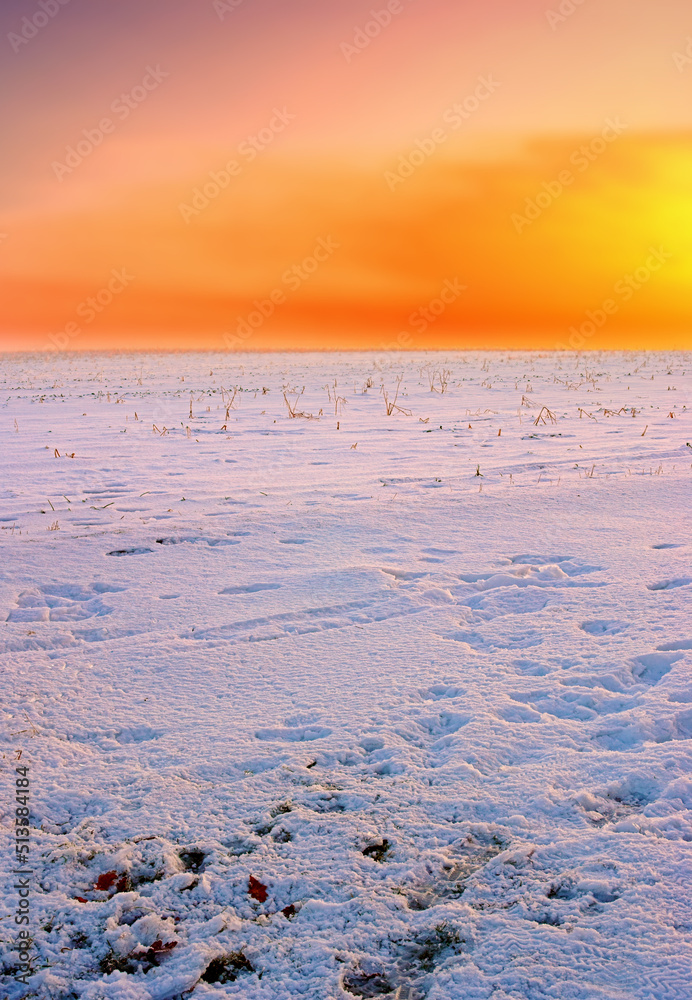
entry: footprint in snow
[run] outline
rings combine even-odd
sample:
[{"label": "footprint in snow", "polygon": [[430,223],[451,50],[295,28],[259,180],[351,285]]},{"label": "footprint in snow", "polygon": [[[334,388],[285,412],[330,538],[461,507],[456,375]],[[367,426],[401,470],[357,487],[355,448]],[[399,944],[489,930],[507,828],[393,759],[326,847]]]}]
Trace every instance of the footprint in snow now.
[{"label": "footprint in snow", "polygon": [[29,589],[20,593],[16,600],[17,607],[10,612],[6,621],[19,622],[75,621],[108,615],[113,609],[101,602],[101,595],[105,593],[118,593],[126,588],[100,583],[87,585],[45,585]]},{"label": "footprint in snow", "polygon": [[229,595],[252,594],[264,591],[276,590],[281,588],[281,584],[275,583],[254,583],[256,584],[241,585],[228,587],[219,592],[222,595]]},{"label": "footprint in snow", "polygon": [[436,701],[442,699],[452,699],[463,696],[466,690],[454,684],[438,683],[426,688],[420,689],[418,693],[424,701]]},{"label": "footprint in snow", "polygon": [[585,621],[579,626],[581,630],[591,635],[598,636],[617,634],[627,628],[627,626],[616,621],[604,620]]},{"label": "footprint in snow", "polygon": [[260,740],[269,741],[297,742],[310,741],[324,738],[330,735],[332,730],[326,727],[318,726],[302,726],[293,728],[265,728],[255,731],[255,737]]},{"label": "footprint in snow", "polygon": [[443,711],[434,715],[426,716],[417,716],[414,720],[419,727],[426,733],[432,736],[438,737],[452,734],[456,732],[470,721],[471,715],[448,711]]},{"label": "footprint in snow", "polygon": [[137,547],[133,548],[113,550],[107,553],[107,556],[121,557],[123,556],[144,554],[153,552],[152,549],[145,547]]},{"label": "footprint in snow", "polygon": [[681,653],[675,654],[660,652],[645,654],[634,658],[633,663],[632,674],[636,681],[652,686],[658,684],[671,669],[674,663],[683,657]]},{"label": "footprint in snow", "polygon": [[169,537],[156,538],[156,543],[162,545],[174,545],[188,543],[204,543],[211,547],[219,546],[234,545],[241,544],[234,538],[222,538],[198,536],[173,536]]},{"label": "footprint in snow", "polygon": [[687,639],[670,642],[655,647],[660,651],[692,650],[692,639]]},{"label": "footprint in snow", "polygon": [[662,591],[675,589],[692,584],[692,577],[683,577],[679,578],[671,579],[661,581],[647,585],[647,589],[651,591]]}]

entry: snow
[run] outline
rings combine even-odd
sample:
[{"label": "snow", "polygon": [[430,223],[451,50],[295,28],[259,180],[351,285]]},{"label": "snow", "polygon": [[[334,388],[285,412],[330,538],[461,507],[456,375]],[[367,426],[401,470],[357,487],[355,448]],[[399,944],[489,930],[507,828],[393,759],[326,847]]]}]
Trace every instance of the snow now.
[{"label": "snow", "polygon": [[[0,954],[4,963],[3,996],[95,1000],[284,1000],[393,996],[409,1000],[672,1000],[692,997],[692,711],[690,358],[684,354],[460,354],[257,354],[5,355],[0,398],[5,474],[0,495],[3,788]],[[18,751],[31,776],[31,975],[18,982],[13,793]],[[399,409],[387,416],[381,383],[392,401],[400,375]]]}]

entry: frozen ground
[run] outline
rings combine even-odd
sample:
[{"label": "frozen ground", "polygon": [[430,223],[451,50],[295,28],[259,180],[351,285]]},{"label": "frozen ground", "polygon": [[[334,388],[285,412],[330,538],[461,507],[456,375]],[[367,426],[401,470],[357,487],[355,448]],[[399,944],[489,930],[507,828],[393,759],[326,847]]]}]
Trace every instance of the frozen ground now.
[{"label": "frozen ground", "polygon": [[[285,1000],[392,996],[435,1000],[688,1000],[692,995],[692,656],[690,355],[409,355],[385,359],[364,355],[185,355],[4,357],[0,395],[4,469],[0,506],[3,789],[2,996],[96,1000]],[[32,976],[17,983],[12,799],[18,753],[31,766]],[[401,374],[400,410],[387,416],[380,383],[391,392]],[[316,419],[289,418],[282,387],[306,390],[288,402]]]}]

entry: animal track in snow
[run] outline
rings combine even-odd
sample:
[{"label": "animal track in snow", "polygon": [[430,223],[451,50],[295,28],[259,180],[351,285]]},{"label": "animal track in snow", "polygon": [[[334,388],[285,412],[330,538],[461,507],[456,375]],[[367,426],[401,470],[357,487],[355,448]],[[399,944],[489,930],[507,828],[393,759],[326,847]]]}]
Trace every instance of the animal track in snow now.
[{"label": "animal track in snow", "polygon": [[215,639],[233,642],[258,642],[279,640],[288,636],[317,633],[329,630],[373,624],[395,618],[419,613],[422,609],[409,600],[404,600],[395,592],[386,591],[379,594],[379,600],[365,599],[332,606],[309,608],[304,610],[234,622],[212,629],[196,631],[191,636],[195,639]]},{"label": "animal track in snow", "polygon": [[464,583],[475,585],[476,591],[489,591],[497,588],[524,587],[557,588],[561,587],[596,588],[607,586],[602,582],[590,582],[571,579],[574,577],[599,571],[600,567],[584,566],[570,562],[551,563],[543,562],[539,564],[527,563],[515,563],[511,568],[479,573],[461,573],[458,578]]},{"label": "animal track in snow", "polygon": [[280,589],[282,585],[277,583],[257,583],[253,584],[233,586],[225,588],[219,592],[222,595],[231,595],[252,594],[260,592],[276,590]]},{"label": "animal track in snow", "polygon": [[665,591],[675,589],[692,584],[692,577],[680,577],[682,578],[669,579],[646,585],[649,591]]},{"label": "animal track in snow", "polygon": [[528,676],[545,676],[552,672],[553,668],[536,660],[526,659],[515,660],[513,665],[517,674]]},{"label": "animal track in snow", "polygon": [[550,600],[543,589],[527,587],[522,589],[510,588],[500,588],[470,598],[467,602],[468,606],[479,613],[482,618],[488,620],[507,615],[518,614],[532,614],[542,611]]},{"label": "animal track in snow", "polygon": [[144,634],[146,630],[143,628],[119,628],[115,629],[108,626],[100,626],[102,627],[87,629],[73,629],[73,634],[76,639],[85,642],[99,642],[123,639],[132,637],[138,635]]},{"label": "animal track in snow", "polygon": [[516,649],[531,648],[541,644],[544,637],[538,633],[530,631],[521,632],[496,638],[483,636],[476,632],[458,631],[442,634],[441,637],[446,640],[453,641],[468,645],[472,649],[481,652],[499,649]]},{"label": "animal track in snow", "polygon": [[688,690],[683,690],[675,692],[670,692],[668,695],[668,700],[672,702],[687,704],[692,703],[692,689]]},{"label": "animal track in snow", "polygon": [[512,564],[517,564],[521,567],[538,567],[549,568],[557,565],[564,574],[570,577],[602,571],[603,567],[580,563],[576,558],[569,556],[545,556],[527,554],[510,557]]},{"label": "animal track in snow", "polygon": [[153,552],[152,548],[144,547],[135,547],[131,548],[114,550],[108,552],[106,556],[121,557],[131,555],[139,555]]},{"label": "animal track in snow", "polygon": [[263,728],[256,731],[255,736],[258,740],[269,741],[298,742],[311,741],[324,738],[330,735],[332,731],[330,728],[317,725],[309,725],[287,728]]},{"label": "animal track in snow", "polygon": [[652,686],[659,683],[666,674],[672,669],[672,665],[678,660],[682,658],[682,654],[672,655],[660,652],[641,655],[634,658],[632,674],[636,681]]},{"label": "animal track in snow", "polygon": [[362,747],[366,754],[369,754],[385,748],[385,742],[382,737],[374,736],[364,736],[359,742],[359,746]]},{"label": "animal track in snow", "polygon": [[551,715],[556,718],[580,721],[587,721],[603,715],[621,712],[630,707],[631,701],[621,698],[608,698],[604,695],[597,695],[592,692],[572,691],[562,694],[546,690],[538,690],[531,692],[517,692],[508,694],[512,700],[542,714]]},{"label": "animal track in snow", "polygon": [[76,727],[58,738],[65,739],[69,742],[102,744],[104,742],[114,742],[120,745],[130,745],[153,741],[158,739],[164,734],[145,724],[138,724],[119,728],[93,730],[80,727]]},{"label": "animal track in snow", "polygon": [[413,581],[430,576],[428,572],[417,572],[388,567],[379,567],[380,571],[385,574],[392,577],[396,580]]},{"label": "animal track in snow", "polygon": [[170,536],[156,539],[156,543],[162,545],[173,545],[189,543],[201,543],[206,544],[211,547],[231,545],[237,545],[241,543],[235,538],[225,538],[198,536]]},{"label": "animal track in snow", "polygon": [[101,595],[107,593],[118,593],[126,588],[99,583],[84,586],[74,585],[43,585],[23,591],[17,598],[17,607],[8,614],[7,621],[20,622],[77,621],[109,614],[113,609],[102,602]]},{"label": "animal track in snow", "polygon": [[443,699],[452,699],[465,695],[465,690],[455,685],[451,685],[446,683],[437,683],[427,688],[421,689],[418,693],[423,701],[437,701]]},{"label": "animal track in snow", "polygon": [[450,735],[456,732],[470,721],[471,715],[448,711],[443,711],[434,715],[424,716],[415,714],[413,717],[415,722],[425,733],[435,737]]},{"label": "animal track in snow", "polygon": [[624,751],[644,742],[664,743],[681,740],[688,740],[692,738],[692,708],[676,713],[672,718],[646,717],[633,718],[626,725],[600,732],[592,738],[595,743],[611,751]]},{"label": "animal track in snow", "polygon": [[64,633],[59,635],[45,636],[41,635],[11,638],[0,642],[0,654],[14,652],[26,652],[38,650],[52,650],[62,648],[75,648],[79,644],[71,633]]},{"label": "animal track in snow", "polygon": [[410,909],[417,910],[424,910],[458,897],[462,895],[471,876],[481,870],[503,850],[503,845],[498,841],[487,843],[481,843],[473,837],[469,837],[467,841],[455,850],[447,863],[434,882],[415,883],[400,890],[406,898]]},{"label": "animal track in snow", "polygon": [[604,620],[585,621],[579,626],[581,630],[591,635],[597,636],[612,635],[620,633],[629,626],[616,621]]},{"label": "animal track in snow", "polygon": [[585,791],[578,794],[573,801],[584,811],[587,820],[593,825],[602,826],[611,822],[616,822],[623,817],[639,811],[656,800],[659,789],[654,781],[635,775],[612,784],[606,789],[592,793]]},{"label": "animal track in snow", "polygon": [[563,562],[571,562],[574,557],[566,555],[554,555],[544,556],[532,554],[521,554],[515,556],[509,557],[511,563],[517,563],[525,565],[544,565],[557,564]]}]

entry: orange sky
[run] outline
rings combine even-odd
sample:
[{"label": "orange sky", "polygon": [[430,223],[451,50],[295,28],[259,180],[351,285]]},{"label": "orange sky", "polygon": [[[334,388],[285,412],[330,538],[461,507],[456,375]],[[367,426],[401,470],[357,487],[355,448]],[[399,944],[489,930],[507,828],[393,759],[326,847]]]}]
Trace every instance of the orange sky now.
[{"label": "orange sky", "polygon": [[692,318],[692,18],[683,0],[666,0],[656,7],[642,1],[493,0],[482,7],[436,0],[394,0],[388,4],[279,4],[277,0],[159,0],[146,4],[68,1],[50,18],[28,0],[7,0],[1,16],[7,47],[0,83],[10,96],[0,213],[0,344],[4,350],[181,347],[218,349],[508,347],[689,347]]}]

